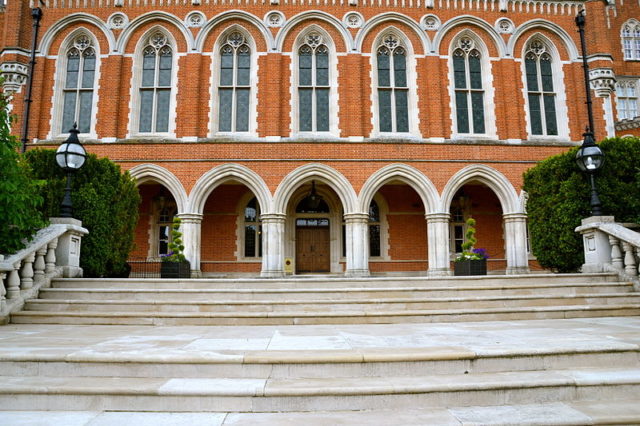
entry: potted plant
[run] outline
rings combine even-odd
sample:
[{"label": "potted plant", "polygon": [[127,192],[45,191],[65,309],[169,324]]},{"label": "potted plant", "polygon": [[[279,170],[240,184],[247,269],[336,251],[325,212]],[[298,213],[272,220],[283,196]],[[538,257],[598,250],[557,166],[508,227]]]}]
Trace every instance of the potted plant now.
[{"label": "potted plant", "polygon": [[487,275],[486,260],[489,257],[485,249],[473,247],[477,242],[475,235],[476,231],[475,227],[476,221],[472,218],[468,218],[466,222],[465,242],[462,245],[462,253],[454,260],[454,276]]},{"label": "potted plant", "polygon": [[168,246],[170,250],[168,254],[161,256],[161,278],[190,278],[190,262],[185,257],[183,253],[184,247],[182,240],[182,234],[179,229],[180,229],[181,220],[177,217],[174,217],[171,229],[171,240]]}]

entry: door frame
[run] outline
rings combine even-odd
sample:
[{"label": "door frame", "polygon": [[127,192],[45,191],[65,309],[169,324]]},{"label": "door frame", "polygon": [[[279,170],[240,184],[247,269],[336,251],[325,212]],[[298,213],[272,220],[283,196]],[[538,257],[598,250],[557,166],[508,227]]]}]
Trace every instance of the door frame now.
[{"label": "door frame", "polygon": [[321,249],[326,250],[326,264],[327,268],[324,270],[318,270],[300,271],[298,267],[298,262],[296,261],[296,267],[295,272],[297,273],[326,273],[330,272],[331,262],[331,238],[330,231],[331,221],[325,214],[325,217],[320,218],[328,221],[328,226],[298,226],[297,221],[300,219],[314,219],[316,218],[302,217],[297,217],[295,229],[296,237],[296,259],[299,252],[300,245],[297,237],[298,237],[301,230],[315,231],[319,234],[321,233],[327,236],[326,245]]}]

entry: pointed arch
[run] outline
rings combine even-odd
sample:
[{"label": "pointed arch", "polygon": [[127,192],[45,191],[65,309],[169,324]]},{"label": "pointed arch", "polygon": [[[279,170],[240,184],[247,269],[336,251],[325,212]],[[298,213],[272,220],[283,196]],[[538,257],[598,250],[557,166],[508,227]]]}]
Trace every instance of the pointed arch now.
[{"label": "pointed arch", "polygon": [[176,203],[178,209],[178,213],[188,212],[187,207],[187,196],[184,187],[178,178],[171,172],[165,168],[154,164],[147,163],[138,165],[128,170],[130,176],[136,180],[136,185],[139,186],[150,181],[158,183],[166,187],[171,193]]},{"label": "pointed arch", "polygon": [[350,213],[357,212],[357,197],[351,184],[342,173],[326,165],[317,163],[311,163],[300,167],[290,172],[282,181],[276,190],[274,196],[273,212],[279,214],[285,214],[288,202],[297,188],[302,184],[312,179],[318,179],[333,189],[341,200],[345,214]]},{"label": "pointed arch", "polygon": [[198,179],[189,195],[188,203],[189,213],[195,213],[202,214],[205,205],[209,196],[216,187],[230,180],[235,180],[240,182],[249,188],[253,193],[259,202],[262,213],[268,212],[271,205],[271,194],[265,182],[257,173],[243,165],[233,163],[229,163],[215,167],[207,172]]},{"label": "pointed arch", "polygon": [[[570,61],[577,61],[580,56],[576,45],[573,40],[563,28],[552,22],[540,19],[535,19],[526,22],[519,26],[509,40],[507,46],[507,54],[514,56],[516,55],[515,48],[521,38],[528,32],[538,28],[547,30],[555,34],[561,39]],[[553,44],[550,40],[549,44]]]},{"label": "pointed arch", "polygon": [[488,166],[479,164],[475,164],[466,167],[457,172],[447,183],[443,191],[439,206],[440,212],[448,212],[455,193],[464,185],[472,181],[477,181],[489,187],[496,195],[500,201],[503,215],[511,213],[521,213],[521,207],[520,198],[510,181],[500,171]]},{"label": "pointed arch", "polygon": [[240,10],[232,10],[223,12],[211,18],[199,32],[195,39],[193,49],[198,52],[203,52],[206,41],[212,30],[219,25],[226,21],[235,19],[244,21],[252,25],[263,35],[267,50],[275,50],[275,42],[272,34],[265,25],[263,21],[254,15]]},{"label": "pointed arch", "polygon": [[[142,15],[132,20],[119,37],[115,48],[116,52],[121,54],[125,53],[126,48],[133,34],[143,25],[151,21],[160,23],[163,22],[171,24],[182,34],[187,47],[187,51],[194,49],[194,39],[192,33],[186,27],[183,21],[173,15],[166,12],[154,11]],[[170,38],[174,39],[173,34]],[[144,35],[148,34],[147,30]],[[170,32],[165,29],[168,34]],[[157,28],[159,25],[153,27]]]},{"label": "pointed arch", "polygon": [[81,12],[68,15],[61,19],[55,22],[52,26],[47,29],[40,42],[39,49],[40,54],[44,56],[48,55],[52,44],[58,34],[65,28],[70,25],[77,23],[88,23],[97,27],[108,42],[108,52],[114,51],[116,47],[116,40],[112,32],[101,19],[93,15]]},{"label": "pointed arch", "polygon": [[498,52],[500,58],[504,57],[509,55],[505,42],[492,25],[482,19],[469,15],[462,15],[451,19],[443,24],[438,31],[436,36],[434,39],[432,53],[440,52],[442,42],[446,35],[456,27],[460,25],[468,24],[473,25],[484,31],[493,41]]},{"label": "pointed arch", "polygon": [[367,179],[360,192],[358,199],[358,207],[361,212],[367,212],[371,201],[382,186],[393,180],[399,180],[405,183],[414,189],[420,197],[425,207],[425,213],[437,211],[439,196],[437,190],[429,178],[416,168],[402,163],[394,163],[386,166],[378,170]]},{"label": "pointed arch", "polygon": [[288,20],[282,29],[278,33],[275,39],[275,49],[279,52],[283,52],[284,41],[292,30],[294,28],[303,21],[311,19],[317,19],[327,23],[335,27],[336,31],[341,34],[344,43],[348,51],[354,50],[354,44],[351,35],[339,19],[325,12],[314,10],[299,13]]},{"label": "pointed arch", "polygon": [[395,21],[400,22],[408,26],[420,40],[422,44],[422,52],[419,54],[426,54],[432,50],[431,42],[424,31],[416,21],[406,16],[406,15],[394,12],[388,12],[377,15],[366,21],[366,23],[356,36],[354,48],[357,52],[362,52],[364,40],[373,29],[382,24]]}]

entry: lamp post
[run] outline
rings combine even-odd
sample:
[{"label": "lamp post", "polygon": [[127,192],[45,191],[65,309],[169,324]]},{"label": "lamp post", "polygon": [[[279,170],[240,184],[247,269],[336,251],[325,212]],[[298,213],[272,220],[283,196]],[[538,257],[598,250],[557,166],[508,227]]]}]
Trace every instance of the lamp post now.
[{"label": "lamp post", "polygon": [[[38,7],[31,9],[31,13],[33,21],[32,43],[31,47],[30,62],[28,77],[28,81],[25,99],[25,105],[24,110],[22,131],[21,140],[22,143],[21,148],[23,154],[26,150],[26,146],[28,142],[29,122],[32,99],[33,76],[36,62],[35,55],[36,57],[36,51],[39,28],[40,28],[40,22],[43,16],[42,9]],[[41,0],[40,4],[44,4]]]},{"label": "lamp post", "polygon": [[66,218],[73,218],[73,211],[71,197],[71,176],[73,172],[81,168],[85,162],[87,155],[85,150],[78,138],[79,130],[74,122],[73,128],[69,131],[70,135],[66,141],[60,145],[56,152],[56,162],[61,168],[67,172],[67,179],[64,197],[61,206],[61,211],[60,216]]},{"label": "lamp post", "polygon": [[590,203],[592,216],[602,216],[601,203],[597,191],[595,183],[595,173],[601,168],[604,163],[604,154],[600,148],[595,143],[593,130],[594,130],[593,114],[589,78],[589,70],[587,60],[586,45],[584,31],[585,24],[584,9],[581,9],[576,16],[575,20],[580,36],[583,64],[587,108],[589,124],[583,136],[583,143],[576,154],[576,163],[581,170],[589,175],[591,188],[591,196]]}]

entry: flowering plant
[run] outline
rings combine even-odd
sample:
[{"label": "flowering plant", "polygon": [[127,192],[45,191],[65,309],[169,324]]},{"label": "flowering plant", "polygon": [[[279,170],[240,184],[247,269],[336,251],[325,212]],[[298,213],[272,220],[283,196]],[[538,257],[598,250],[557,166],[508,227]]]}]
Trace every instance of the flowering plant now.
[{"label": "flowering plant", "polygon": [[161,256],[161,262],[184,262],[186,259],[183,253],[184,247],[182,240],[182,234],[179,230],[181,221],[178,217],[174,217],[173,222],[171,228],[171,241],[169,244],[170,253]]},{"label": "flowering plant", "polygon": [[473,218],[469,218],[466,222],[467,228],[465,235],[465,241],[462,245],[463,252],[455,259],[456,262],[470,260],[479,260],[488,259],[489,257],[485,249],[481,248],[472,248],[477,243],[477,239],[475,237],[476,230],[475,227],[476,222]]}]

